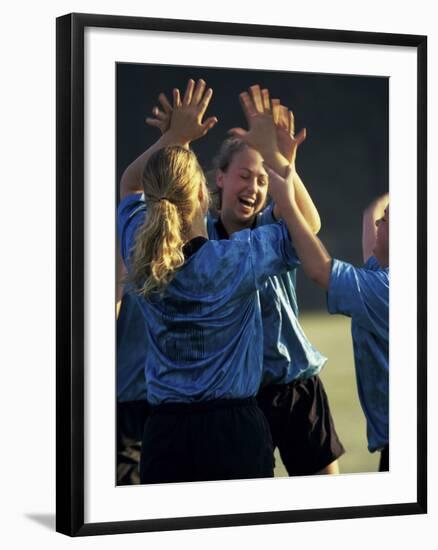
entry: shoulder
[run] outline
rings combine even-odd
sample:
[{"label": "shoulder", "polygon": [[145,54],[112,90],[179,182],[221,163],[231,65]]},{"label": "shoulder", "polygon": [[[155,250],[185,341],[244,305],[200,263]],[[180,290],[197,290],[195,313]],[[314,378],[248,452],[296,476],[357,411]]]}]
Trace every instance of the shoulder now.
[{"label": "shoulder", "polygon": [[374,270],[363,267],[359,268],[347,263],[335,259],[333,261],[327,297],[327,307],[330,314],[340,313],[351,317],[362,328],[386,340],[388,336],[389,294],[389,270],[380,268]]},{"label": "shoulder", "polygon": [[389,269],[380,267],[376,260],[370,258],[363,267],[356,267],[349,263],[334,259],[333,258],[331,273],[331,284],[347,284],[349,281],[356,286],[373,285],[389,287]]},{"label": "shoulder", "polygon": [[389,272],[389,268],[382,268],[379,263],[377,259],[373,254],[365,263],[363,267],[365,269],[375,271],[380,271]]},{"label": "shoulder", "polygon": [[215,216],[209,211],[208,210],[205,220],[206,222],[207,232],[210,239],[218,239],[218,236],[216,228],[216,223],[218,218]]},{"label": "shoulder", "polygon": [[118,209],[118,217],[120,221],[129,219],[133,217],[138,213],[146,211],[146,206],[143,193],[139,193],[137,194],[130,194],[123,198],[119,204]]},{"label": "shoulder", "polygon": [[273,202],[272,202],[266,206],[257,216],[256,218],[255,227],[259,227],[265,225],[271,224],[275,224],[278,220],[277,221],[275,217],[273,212],[274,206]]},{"label": "shoulder", "polygon": [[374,309],[378,309],[386,312],[389,306],[389,270],[380,268],[373,270],[366,267],[356,267],[346,262],[334,259],[333,261],[327,297],[327,304],[330,313],[342,313],[352,315],[356,315],[364,310],[368,311]]},{"label": "shoulder", "polygon": [[144,221],[146,213],[146,207],[143,194],[129,194],[120,203],[118,207],[117,218],[118,234],[120,241],[122,259],[127,263],[129,255],[129,251],[131,250],[137,230]]}]

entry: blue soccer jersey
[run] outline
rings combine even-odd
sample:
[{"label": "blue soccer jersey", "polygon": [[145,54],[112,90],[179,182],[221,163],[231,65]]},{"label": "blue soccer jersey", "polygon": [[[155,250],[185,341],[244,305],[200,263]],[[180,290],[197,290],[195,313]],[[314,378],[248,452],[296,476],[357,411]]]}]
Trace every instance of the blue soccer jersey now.
[{"label": "blue soccer jersey", "polygon": [[336,260],[333,261],[327,299],[329,313],[340,313],[352,317],[352,334],[358,392],[367,423],[368,448],[372,452],[388,445],[389,417],[389,373],[388,369],[389,339],[389,269],[380,267],[376,259],[372,256],[363,268],[356,268],[347,263]]},{"label": "blue soccer jersey", "polygon": [[[287,272],[269,277],[263,285],[259,293],[263,324],[263,370],[262,385],[288,383],[294,380],[310,377],[320,372],[327,359],[314,348],[307,338],[298,320],[298,305],[295,287],[296,283],[296,270],[297,265]],[[207,220],[208,236],[213,239],[228,238],[221,222],[209,215]],[[255,228],[279,223],[273,216],[273,205],[271,204],[256,217]]]},{"label": "blue soccer jersey", "polygon": [[144,366],[147,350],[144,336],[145,332],[145,321],[136,299],[132,293],[125,293],[123,297],[119,315],[117,322],[117,400],[121,402],[146,399],[146,392]]},{"label": "blue soccer jersey", "polygon": [[[243,398],[256,395],[260,384],[262,369],[263,335],[258,290],[262,288],[268,277],[294,268],[299,263],[284,224],[273,224],[253,231],[247,230],[235,234],[232,239],[225,241],[206,240],[176,273],[163,295],[151,294],[148,299],[138,296],[137,300],[144,316],[147,353],[145,361],[148,400],[152,405],[167,402],[190,402],[222,398]],[[130,195],[120,203],[118,211],[118,224],[122,255],[129,272],[129,256],[135,242],[136,231],[144,221],[146,210],[141,195]]]}]

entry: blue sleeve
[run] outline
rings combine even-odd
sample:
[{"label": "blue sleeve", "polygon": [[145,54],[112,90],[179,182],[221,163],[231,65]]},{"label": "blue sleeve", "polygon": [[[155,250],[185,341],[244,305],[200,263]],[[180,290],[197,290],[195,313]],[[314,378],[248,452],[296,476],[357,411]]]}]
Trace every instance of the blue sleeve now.
[{"label": "blue sleeve", "polygon": [[367,269],[375,271],[381,268],[375,256],[373,254],[367,261],[364,266],[365,269]]},{"label": "blue sleeve", "polygon": [[256,288],[261,289],[267,278],[274,275],[279,275],[295,268],[300,264],[299,260],[291,241],[286,226],[281,222],[260,227],[253,230],[246,230],[238,232],[232,235],[231,240],[249,240],[249,253],[255,279]]},{"label": "blue sleeve", "polygon": [[126,265],[128,266],[130,253],[135,243],[135,237],[138,227],[143,223],[146,212],[146,208],[143,194],[133,194],[126,197],[121,201],[118,207],[117,217],[118,233],[122,258]]},{"label": "blue sleeve", "polygon": [[376,266],[367,263],[365,268],[356,268],[350,264],[334,259],[332,267],[327,297],[327,306],[330,313],[339,313],[349,316],[364,329],[387,341],[389,337],[389,271],[381,268],[377,265],[377,269],[367,269]]}]

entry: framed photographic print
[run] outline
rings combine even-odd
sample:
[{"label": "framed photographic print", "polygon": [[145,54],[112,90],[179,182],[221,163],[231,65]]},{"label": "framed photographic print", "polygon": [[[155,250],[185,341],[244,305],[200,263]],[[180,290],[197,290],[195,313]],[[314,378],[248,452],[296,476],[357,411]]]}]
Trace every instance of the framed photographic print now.
[{"label": "framed photographic print", "polygon": [[[57,531],[74,536],[427,513],[426,393],[426,85],[427,39],[419,36],[69,13],[57,19]],[[135,240],[132,228],[139,214],[148,232],[145,207],[164,216],[151,243],[163,243],[173,215],[184,216],[169,190],[150,195],[143,181],[175,181],[163,176],[177,160],[161,164],[163,154],[185,157],[184,169],[198,187],[195,213],[181,220],[180,261],[164,287],[145,298],[130,290],[131,250]],[[367,337],[356,337],[355,310],[334,306],[333,272],[356,265],[354,282],[371,272],[386,283],[385,315],[375,301],[380,292],[372,285],[372,302],[361,289],[361,305],[374,325]],[[308,235],[309,243],[322,243],[331,281],[309,281],[306,245],[288,215],[277,212],[284,176],[293,181],[294,199],[307,228],[314,220],[320,240]],[[367,207],[388,192],[391,198],[391,227],[387,208],[376,217],[376,243],[366,256]],[[246,156],[230,180],[230,161],[221,161],[230,131]],[[248,409],[268,431],[258,444],[242,420]],[[290,167],[278,176],[270,171],[270,145]],[[306,399],[317,413],[303,413],[302,431],[289,428]],[[267,473],[254,469],[265,441],[270,441]],[[303,267],[292,265],[289,232]],[[281,311],[281,335],[271,339]],[[288,270],[273,272],[281,257]],[[194,288],[184,292],[184,272]],[[224,419],[231,401],[234,421]],[[377,258],[377,268],[368,267],[369,256]],[[273,364],[286,365],[278,378]],[[148,259],[147,280],[155,273]],[[193,426],[202,417],[204,432]],[[172,243],[180,230],[169,229]],[[389,258],[392,265],[389,306]]]}]

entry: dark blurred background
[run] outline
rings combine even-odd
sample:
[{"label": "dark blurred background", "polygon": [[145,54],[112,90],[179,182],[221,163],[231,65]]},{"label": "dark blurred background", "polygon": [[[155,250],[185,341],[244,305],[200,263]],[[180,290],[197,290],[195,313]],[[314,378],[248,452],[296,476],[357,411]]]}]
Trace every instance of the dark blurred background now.
[{"label": "dark blurred background", "polygon": [[[173,88],[178,86],[183,94],[188,78],[203,78],[214,93],[206,116],[217,116],[219,122],[206,137],[191,144],[204,170],[208,171],[221,142],[227,137],[227,130],[235,126],[247,127],[239,104],[238,93],[257,83],[269,89],[271,98],[280,98],[282,103],[294,111],[296,132],[303,127],[307,127],[307,139],[298,151],[297,169],[320,213],[322,226],[319,236],[332,256],[360,265],[362,211],[377,196],[388,191],[388,79],[382,77],[244,70],[246,69],[219,69],[157,65],[117,64],[117,186],[124,168],[159,137],[159,130],[148,126],[143,122],[157,103],[158,94],[163,90],[171,101]],[[298,294],[301,310],[325,309],[325,293],[308,281],[299,269]]]}]

